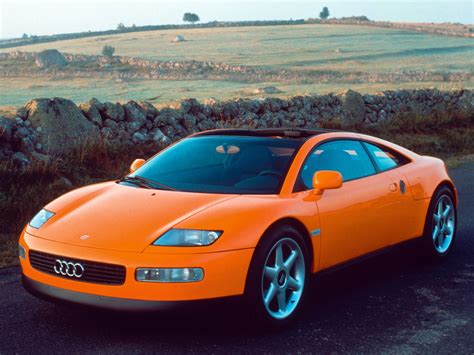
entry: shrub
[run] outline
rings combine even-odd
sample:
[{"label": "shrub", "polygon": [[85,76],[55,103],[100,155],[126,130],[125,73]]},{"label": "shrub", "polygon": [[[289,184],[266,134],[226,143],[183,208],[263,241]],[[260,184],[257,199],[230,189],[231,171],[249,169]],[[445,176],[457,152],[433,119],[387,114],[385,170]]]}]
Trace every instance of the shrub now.
[{"label": "shrub", "polygon": [[102,55],[109,58],[112,58],[115,52],[115,48],[109,45],[105,45],[102,50]]}]

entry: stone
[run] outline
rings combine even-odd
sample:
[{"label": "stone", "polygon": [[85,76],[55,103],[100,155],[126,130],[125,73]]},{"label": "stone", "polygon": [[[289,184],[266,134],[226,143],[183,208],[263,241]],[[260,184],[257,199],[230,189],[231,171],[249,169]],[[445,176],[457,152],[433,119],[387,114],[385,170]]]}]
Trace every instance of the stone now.
[{"label": "stone", "polygon": [[354,91],[349,89],[340,96],[341,103],[343,112],[342,124],[344,128],[349,128],[356,127],[364,122],[366,110],[364,99],[360,93]]},{"label": "stone", "polygon": [[62,67],[68,64],[65,58],[58,50],[54,49],[49,49],[40,52],[36,54],[35,62],[38,67],[44,69],[54,67]]},{"label": "stone", "polygon": [[24,153],[20,152],[15,152],[11,157],[11,159],[14,165],[21,169],[23,169],[27,167],[30,163],[30,161],[29,159]]},{"label": "stone", "polygon": [[28,117],[28,112],[25,107],[21,107],[17,109],[16,114],[19,117],[24,120],[26,120]]},{"label": "stone", "polygon": [[464,90],[458,101],[458,105],[461,115],[468,117],[471,117],[472,120],[474,120],[474,95],[472,91]]},{"label": "stone", "polygon": [[159,128],[155,128],[150,132],[153,142],[160,148],[164,148],[172,143],[169,137],[166,136]]},{"label": "stone", "polygon": [[132,141],[137,144],[142,144],[146,142],[147,140],[147,136],[142,132],[135,132],[132,136]]},{"label": "stone", "polygon": [[110,119],[116,121],[123,121],[125,118],[125,112],[123,108],[120,104],[116,103],[116,104],[109,102],[104,102],[103,107],[100,111],[104,120],[106,119]]},{"label": "stone", "polygon": [[183,126],[188,132],[193,133],[197,132],[198,130],[197,125],[196,127],[197,121],[197,120],[195,116],[189,114],[185,114],[182,119],[182,124]]},{"label": "stone", "polygon": [[125,111],[125,119],[130,122],[133,121],[140,121],[144,123],[146,119],[146,113],[138,103],[134,101],[128,101],[123,107]]},{"label": "stone", "polygon": [[103,122],[99,109],[103,109],[105,106],[98,100],[94,98],[85,103],[80,104],[79,107],[83,113],[89,120],[95,124],[100,127],[102,126]]},{"label": "stone", "polygon": [[135,133],[143,127],[146,121],[132,121],[127,123],[126,130],[131,134]]},{"label": "stone", "polygon": [[118,123],[115,121],[111,119],[107,119],[103,122],[103,125],[104,127],[108,127],[114,130],[118,128]]},{"label": "stone", "polygon": [[177,35],[173,40],[172,42],[177,43],[181,42],[185,42],[186,41],[184,36],[182,35]]},{"label": "stone", "polygon": [[42,142],[45,152],[54,155],[61,155],[72,151],[78,149],[87,142],[96,142],[100,140],[100,132],[98,127],[87,120],[78,107],[70,100],[59,98],[51,99],[35,99],[27,103],[28,117],[34,126],[42,126]]},{"label": "stone", "polygon": [[3,117],[0,116],[0,141],[9,142],[11,141],[13,135],[13,131],[15,122],[13,120]]},{"label": "stone", "polygon": [[154,106],[150,103],[146,101],[139,101],[138,103],[139,105],[145,113],[146,117],[148,120],[152,120],[158,115],[158,111],[155,106]]},{"label": "stone", "polygon": [[181,101],[180,103],[180,107],[183,112],[186,113],[195,115],[202,111],[202,106],[196,99],[190,98],[192,99],[186,99]]},{"label": "stone", "polygon": [[274,86],[267,86],[269,87],[264,87],[255,89],[253,92],[255,94],[275,94],[282,93],[283,91]]},{"label": "stone", "polygon": [[30,131],[28,128],[24,127],[21,127],[17,129],[14,134],[13,137],[18,141],[29,136],[30,135]]}]

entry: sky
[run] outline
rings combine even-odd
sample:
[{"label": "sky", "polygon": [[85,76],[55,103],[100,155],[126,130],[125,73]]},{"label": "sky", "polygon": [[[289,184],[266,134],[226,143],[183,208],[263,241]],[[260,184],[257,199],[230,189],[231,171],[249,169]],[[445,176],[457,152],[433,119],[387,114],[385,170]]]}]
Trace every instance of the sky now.
[{"label": "sky", "polygon": [[356,15],[365,15],[373,20],[405,21],[412,22],[458,22],[472,25],[474,21],[473,0],[327,0],[323,1],[313,0],[153,0],[0,0],[0,38],[10,38],[19,37],[24,33],[38,35],[114,29],[120,21],[127,26],[136,25],[149,25],[182,23],[183,12],[196,12],[203,22],[214,21],[289,19],[303,19],[311,17],[317,17],[322,7],[327,5],[333,17],[340,17]]}]

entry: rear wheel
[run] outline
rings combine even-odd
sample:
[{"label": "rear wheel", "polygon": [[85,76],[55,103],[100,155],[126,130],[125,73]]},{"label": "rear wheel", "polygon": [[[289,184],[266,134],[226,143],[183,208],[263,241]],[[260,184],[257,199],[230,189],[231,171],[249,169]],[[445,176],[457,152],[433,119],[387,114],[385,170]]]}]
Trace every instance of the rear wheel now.
[{"label": "rear wheel", "polygon": [[435,193],[430,204],[426,221],[423,242],[423,248],[426,255],[435,260],[442,260],[451,252],[456,238],[457,218],[457,214],[453,192],[446,186],[442,186]]},{"label": "rear wheel", "polygon": [[305,242],[297,230],[289,226],[281,226],[267,233],[255,252],[249,272],[246,293],[247,304],[252,308],[256,307],[260,320],[269,325],[277,326],[285,324],[295,318],[301,308],[307,283],[309,258]]}]

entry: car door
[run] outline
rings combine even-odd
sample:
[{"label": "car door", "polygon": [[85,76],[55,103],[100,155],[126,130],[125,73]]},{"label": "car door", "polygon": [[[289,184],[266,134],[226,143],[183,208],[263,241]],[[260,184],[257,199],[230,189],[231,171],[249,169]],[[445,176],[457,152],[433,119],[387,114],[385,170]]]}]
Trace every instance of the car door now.
[{"label": "car door", "polygon": [[377,174],[376,168],[359,140],[343,140],[334,140],[318,145],[309,155],[302,168],[300,180],[306,189],[310,189],[313,174],[317,171],[324,170],[332,170],[339,171],[343,177],[344,182],[341,188],[333,190],[325,190],[316,203],[319,211],[321,247],[320,262],[320,270],[349,260],[384,247],[391,244],[392,215],[397,206],[397,196],[393,193],[392,179],[383,174]]},{"label": "car door", "polygon": [[410,162],[408,158],[393,150],[384,146],[364,141],[363,144],[366,147],[367,151],[374,162],[379,173],[387,176],[392,182],[391,189],[397,197],[397,205],[392,214],[392,223],[395,226],[391,230],[392,243],[395,244],[413,238],[418,237],[420,233],[420,220],[424,221],[423,215],[424,209],[413,199],[408,181],[401,171],[401,167]]}]

